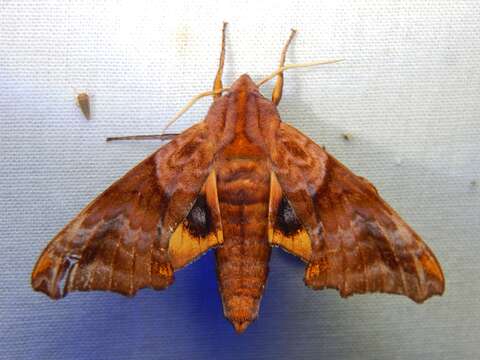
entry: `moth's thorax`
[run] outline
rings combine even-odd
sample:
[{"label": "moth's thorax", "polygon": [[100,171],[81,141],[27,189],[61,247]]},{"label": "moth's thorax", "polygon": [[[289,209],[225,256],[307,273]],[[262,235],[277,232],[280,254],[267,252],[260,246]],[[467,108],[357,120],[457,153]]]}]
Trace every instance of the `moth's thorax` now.
[{"label": "moth's thorax", "polygon": [[263,97],[256,85],[248,75],[244,74],[234,82],[229,92],[214,102],[211,107],[206,119],[207,124],[212,131],[214,137],[213,141],[219,149],[221,154],[227,158],[265,158],[267,151],[265,143],[265,138],[273,126],[278,126],[279,118],[276,112],[276,106],[270,101]]}]

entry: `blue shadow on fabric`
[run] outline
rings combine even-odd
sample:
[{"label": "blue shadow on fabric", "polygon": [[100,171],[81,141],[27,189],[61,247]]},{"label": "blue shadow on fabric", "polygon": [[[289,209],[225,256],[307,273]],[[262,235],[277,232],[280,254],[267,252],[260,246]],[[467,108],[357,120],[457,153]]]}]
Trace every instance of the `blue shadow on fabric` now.
[{"label": "blue shadow on fabric", "polygon": [[33,294],[37,303],[37,317],[32,328],[43,328],[42,334],[27,334],[33,337],[41,336],[44,341],[40,341],[33,356],[40,358],[110,359],[199,358],[247,358],[255,355],[261,347],[269,346],[266,339],[280,339],[288,334],[288,328],[281,313],[288,314],[288,309],[294,306],[294,294],[288,294],[288,285],[295,276],[300,286],[304,265],[294,257],[274,249],[270,268],[282,268],[283,278],[289,273],[285,283],[271,269],[270,278],[275,283],[273,288],[267,284],[258,319],[241,335],[236,334],[231,325],[224,317],[216,280],[214,252],[210,252],[177,273],[175,283],[165,291],[142,290],[133,298],[128,298],[112,293],[96,292],[71,294],[59,301],[51,301],[37,293]]}]

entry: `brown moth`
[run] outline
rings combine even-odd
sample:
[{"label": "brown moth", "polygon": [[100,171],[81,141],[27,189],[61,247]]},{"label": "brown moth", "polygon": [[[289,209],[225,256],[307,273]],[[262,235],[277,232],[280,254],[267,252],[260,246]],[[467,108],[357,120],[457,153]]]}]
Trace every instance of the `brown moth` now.
[{"label": "brown moth", "polygon": [[[73,291],[109,290],[132,297],[141,288],[165,289],[173,283],[175,272],[193,261],[210,249],[215,249],[219,287],[225,314],[237,332],[243,332],[256,317],[267,278],[271,248],[277,245],[306,262],[305,284],[315,290],[327,288],[337,289],[342,297],[363,293],[378,292],[405,295],[420,303],[433,295],[441,295],[444,290],[444,278],[440,266],[432,252],[420,238],[381,197],[373,185],[355,174],[301,132],[281,121],[277,108],[282,93],[283,77],[278,78],[271,101],[262,96],[256,84],[246,74],[237,79],[225,94],[221,96],[224,49],[222,40],[221,61],[214,84],[215,99],[204,120],[175,137],[131,170],[94,200],[54,237],[38,259],[32,274],[32,287],[56,300]],[[286,50],[285,46],[280,65],[282,70]]]},{"label": "brown moth", "polygon": [[79,107],[82,113],[87,120],[90,120],[91,116],[90,107],[90,99],[89,95],[85,92],[83,92],[78,94],[76,98],[78,107]]}]

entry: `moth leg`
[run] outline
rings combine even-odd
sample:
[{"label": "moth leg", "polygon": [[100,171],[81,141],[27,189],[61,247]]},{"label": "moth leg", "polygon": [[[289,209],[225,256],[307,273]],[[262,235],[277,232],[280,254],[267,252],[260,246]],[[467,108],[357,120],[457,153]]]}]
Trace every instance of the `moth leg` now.
[{"label": "moth leg", "polygon": [[[283,70],[282,72],[278,74],[277,78],[272,94],[272,102],[276,105],[278,105],[281,99],[283,90]],[[280,68],[284,66],[286,57],[286,54],[289,46],[296,33],[296,29],[291,29],[291,32],[289,37],[282,51],[281,56],[279,67]]]},{"label": "moth leg", "polygon": [[170,140],[179,135],[178,133],[163,133],[165,134],[151,135],[139,135],[125,136],[111,137],[107,137],[106,140],[108,142],[112,141],[127,140],[158,140],[165,141]]},{"label": "moth leg", "polygon": [[223,87],[222,80],[223,70],[224,66],[225,52],[225,37],[226,29],[228,22],[223,22],[222,34],[221,51],[219,65],[213,86],[213,90],[215,93],[213,96],[214,100],[215,99],[221,96],[221,91]]}]

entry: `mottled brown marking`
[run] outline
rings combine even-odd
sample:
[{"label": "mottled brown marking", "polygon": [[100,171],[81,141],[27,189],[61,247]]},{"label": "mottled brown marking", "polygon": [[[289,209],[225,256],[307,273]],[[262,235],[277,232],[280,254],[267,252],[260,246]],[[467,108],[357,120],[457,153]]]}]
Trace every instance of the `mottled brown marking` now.
[{"label": "mottled brown marking", "polygon": [[[305,274],[305,283],[314,289],[331,288],[338,289],[343,297],[356,293],[383,292],[407,295],[416,302],[422,302],[430,296],[443,294],[444,288],[444,278],[437,260],[431,262],[426,259],[436,259],[432,253],[419,237],[380,197],[375,187],[363,178],[356,176],[319,146],[287,125],[282,123],[277,132],[277,139],[269,143],[274,168],[282,168],[288,164],[290,172],[276,171],[280,185],[298,217],[309,234],[312,242],[312,256]],[[306,153],[306,158],[289,157],[289,154],[299,154],[301,150]],[[314,177],[320,170],[308,164],[323,164],[320,169],[321,178]]]},{"label": "mottled brown marking", "polygon": [[[158,244],[163,240],[157,237],[159,228],[162,237],[169,239],[175,229],[187,215],[208,175],[213,155],[213,146],[206,140],[208,136],[204,125],[198,124],[181,134],[135,167],[91,203],[60,232],[49,244],[42,253],[32,274],[32,286],[53,298],[65,296],[67,292],[78,290],[109,290],[131,295],[142,287],[165,288],[173,282],[173,273],[162,270],[171,267],[166,251],[162,251]],[[181,159],[180,164],[166,165],[172,157],[179,158],[179,153],[185,150],[185,144],[193,141],[204,157],[193,164]],[[159,178],[159,170],[166,170],[168,166],[168,171]],[[59,287],[65,278],[65,288]],[[188,154],[190,159],[195,159],[196,155]],[[69,259],[76,259],[75,264]],[[200,169],[195,167],[202,164]]]}]

